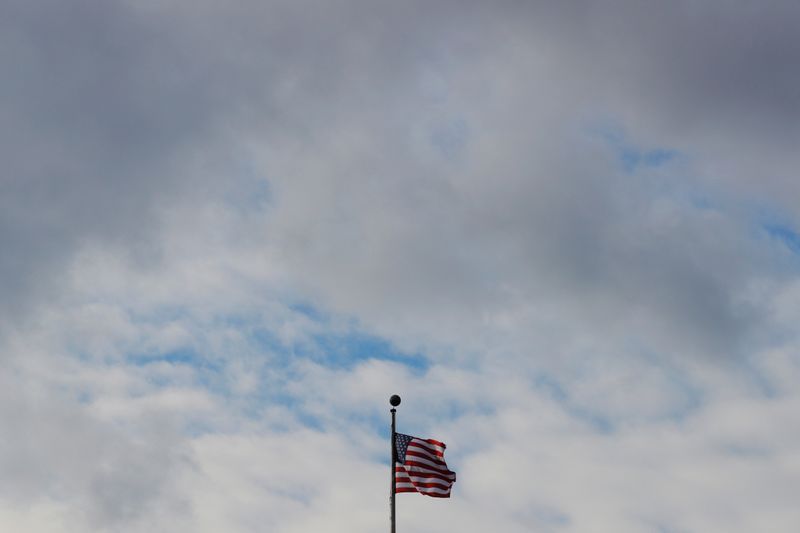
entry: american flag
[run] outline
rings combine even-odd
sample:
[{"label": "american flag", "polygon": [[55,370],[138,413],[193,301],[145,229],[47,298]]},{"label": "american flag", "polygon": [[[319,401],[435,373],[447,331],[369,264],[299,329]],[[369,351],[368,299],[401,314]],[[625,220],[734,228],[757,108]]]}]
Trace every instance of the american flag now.
[{"label": "american flag", "polygon": [[445,498],[450,497],[451,488],[456,479],[456,474],[448,469],[444,459],[445,444],[432,439],[424,439],[397,433],[395,441],[396,453],[395,474],[396,492],[418,492],[427,496]]}]

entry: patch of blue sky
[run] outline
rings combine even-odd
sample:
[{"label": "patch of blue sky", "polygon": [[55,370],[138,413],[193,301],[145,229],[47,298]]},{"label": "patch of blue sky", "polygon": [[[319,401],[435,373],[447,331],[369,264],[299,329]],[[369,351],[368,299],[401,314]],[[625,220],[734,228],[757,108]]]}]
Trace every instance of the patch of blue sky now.
[{"label": "patch of blue sky", "polygon": [[[199,386],[219,396],[228,397],[230,393],[229,389],[226,385],[224,377],[225,363],[221,360],[207,357],[190,348],[184,348],[162,353],[128,354],[125,358],[126,363],[133,366],[142,367],[158,363],[166,363],[177,366],[185,366],[191,368],[194,372],[195,385]],[[170,386],[173,382],[168,377],[156,375],[149,379],[154,385],[162,387]]]},{"label": "patch of blue sky", "polygon": [[[306,400],[292,390],[292,383],[297,379],[302,379],[302,367],[298,367],[294,362],[305,359],[334,370],[350,370],[368,360],[390,361],[402,364],[415,373],[423,374],[429,369],[429,361],[423,354],[398,351],[388,340],[356,330],[339,331],[335,328],[306,336],[296,342],[288,342],[266,328],[254,328],[247,333],[257,351],[268,354],[269,362],[268,367],[260,377],[258,390],[245,399],[245,415],[257,418],[265,405],[283,406],[290,411],[297,421],[311,428],[320,428],[323,424],[306,404]],[[348,417],[355,417],[378,428],[383,427],[385,421],[369,409],[359,413],[349,413]],[[304,314],[310,318],[318,318],[323,327],[329,318],[312,306],[301,306]]]},{"label": "patch of blue sky", "polygon": [[534,379],[534,384],[537,389],[544,392],[570,416],[575,419],[585,423],[599,433],[607,434],[615,432],[615,426],[610,418],[599,413],[590,410],[573,402],[567,390],[555,379],[551,376],[544,374],[540,374]]},{"label": "patch of blue sky", "polygon": [[672,389],[673,397],[679,400],[673,404],[671,409],[666,409],[662,413],[651,415],[650,420],[656,422],[670,421],[675,422],[682,422],[704,405],[705,397],[703,390],[696,386],[685,372],[660,355],[647,349],[641,349],[637,352],[648,364],[656,368],[660,374],[665,379],[666,385]]},{"label": "patch of blue sky", "polygon": [[316,307],[306,302],[297,302],[289,305],[288,307],[290,311],[300,314],[316,322],[328,322],[330,317],[325,313]]},{"label": "patch of blue sky", "polygon": [[[332,369],[349,370],[366,361],[375,360],[396,362],[405,366],[415,373],[425,373],[429,367],[429,360],[422,353],[407,353],[397,349],[386,339],[360,331],[353,325],[343,328],[341,324],[333,324],[331,317],[310,304],[296,303],[289,306],[291,311],[311,320],[306,333],[295,338],[283,337],[278,330],[264,325],[263,318],[257,313],[243,313],[215,317],[211,323],[202,325],[201,334],[208,333],[208,328],[215,330],[232,330],[237,333],[234,344],[229,347],[204,347],[201,340],[175,350],[160,352],[128,353],[123,360],[125,364],[144,368],[159,363],[184,366],[192,371],[192,384],[222,399],[245,416],[255,421],[262,417],[265,407],[276,406],[286,408],[295,420],[307,427],[319,429],[324,425],[302,397],[292,390],[292,383],[302,378],[302,367],[295,362],[305,359]],[[237,390],[234,381],[236,374],[229,372],[240,358],[258,382],[256,389],[243,391]],[[178,309],[160,310],[157,317],[138,317],[139,321],[151,323],[168,322],[178,317],[190,323],[193,319]],[[173,384],[169,376],[154,371],[151,383],[159,387],[168,387]],[[359,415],[368,423],[381,428],[385,421],[365,411]],[[203,432],[203,428],[197,426],[196,431]],[[216,353],[215,350],[223,349],[223,353]]]},{"label": "patch of blue sky", "polygon": [[[800,232],[795,218],[776,204],[756,201],[750,206],[752,219],[752,231],[751,238],[758,241],[765,242],[772,246],[777,250],[783,250],[790,253],[786,256],[792,259],[788,266],[793,269],[797,267],[795,256],[800,255]],[[787,266],[786,262],[782,265]]]},{"label": "patch of blue sky", "polygon": [[94,396],[88,391],[84,390],[78,390],[75,395],[75,399],[79,404],[83,405],[87,405],[91,404],[94,400]]},{"label": "patch of blue sky", "polygon": [[449,160],[456,160],[462,156],[469,140],[470,133],[468,125],[465,119],[460,117],[456,117],[442,122],[433,127],[430,133],[430,142],[439,152],[442,156]]},{"label": "patch of blue sky", "polygon": [[326,333],[314,335],[314,346],[318,360],[331,367],[348,369],[366,360],[373,360],[390,361],[400,363],[414,371],[420,373],[426,372],[430,364],[428,360],[423,354],[417,353],[412,354],[396,350],[390,342],[379,337],[364,333],[356,332],[348,332],[343,334],[337,333]]},{"label": "patch of blue sky", "polygon": [[269,180],[262,170],[254,165],[252,154],[238,154],[236,161],[232,162],[233,169],[231,171],[237,178],[231,182],[232,186],[226,190],[223,197],[228,204],[244,212],[262,211],[273,202],[273,192]]},{"label": "patch of blue sky", "polygon": [[736,203],[718,190],[711,191],[702,185],[703,181],[694,175],[691,163],[691,155],[669,147],[644,146],[628,138],[622,126],[611,119],[590,124],[585,131],[591,138],[598,139],[613,155],[613,160],[621,171],[626,175],[636,175],[646,187],[648,192],[655,197],[667,199],[687,209],[701,211],[715,211],[721,213],[729,213]]},{"label": "patch of blue sky", "polygon": [[671,161],[677,156],[677,151],[659,148],[650,150],[643,150],[639,148],[631,146],[621,146],[617,148],[618,157],[624,169],[628,173],[633,173],[642,168],[655,168],[660,167]]},{"label": "patch of blue sky", "polygon": [[790,251],[795,254],[800,254],[800,234],[792,227],[788,224],[780,223],[767,223],[762,226],[764,230],[769,236],[784,246]]},{"label": "patch of blue sky", "polygon": [[257,327],[249,330],[247,334],[254,343],[258,351],[281,356],[286,356],[293,355],[294,351],[294,347],[285,343],[276,333],[269,329]]},{"label": "patch of blue sky", "polygon": [[269,353],[278,360],[305,358],[332,368],[348,369],[364,361],[371,360],[380,360],[397,362],[405,365],[414,371],[425,372],[429,366],[428,360],[422,353],[409,353],[398,350],[386,339],[360,331],[354,326],[342,331],[340,327],[331,325],[331,317],[311,304],[299,302],[289,305],[291,311],[302,315],[320,327],[311,329],[308,334],[300,337],[295,341],[288,341],[269,328],[259,327],[247,328],[245,324],[239,324],[239,328],[247,331],[247,335],[254,343],[259,351]]},{"label": "patch of blue sky", "polygon": [[692,207],[699,210],[711,210],[718,209],[718,206],[709,196],[697,193],[694,193],[689,198],[689,202]]},{"label": "patch of blue sky", "polygon": [[684,377],[679,375],[679,373],[672,373],[668,375],[668,380],[670,384],[677,392],[676,396],[682,400],[671,409],[666,410],[659,415],[651,417],[654,421],[663,421],[682,422],[704,405],[705,399],[705,395],[701,390],[694,386]]},{"label": "patch of blue sky", "polygon": [[773,382],[760,368],[756,359],[757,355],[753,354],[746,357],[742,357],[735,360],[737,367],[753,388],[753,389],[766,398],[772,399],[779,395],[779,391]]},{"label": "patch of blue sky", "polygon": [[184,348],[162,353],[138,354],[129,354],[126,358],[127,363],[137,366],[142,366],[156,362],[165,362],[173,364],[179,364],[196,365],[203,364],[200,360],[198,354],[193,350],[189,348]]},{"label": "patch of blue sky", "polygon": [[612,120],[597,122],[588,129],[589,134],[600,138],[614,151],[617,161],[626,173],[632,174],[639,170],[663,167],[677,158],[681,154],[676,150],[664,147],[653,147],[645,148],[629,140],[621,126]]},{"label": "patch of blue sky", "polygon": [[279,381],[267,378],[263,379],[258,388],[250,394],[237,398],[237,407],[241,415],[255,421],[262,419],[265,408],[278,407],[285,408],[287,412],[291,413],[292,421],[313,429],[321,428],[322,424],[318,417],[308,411],[306,400],[288,391],[287,384],[291,381],[291,377],[285,376]]}]

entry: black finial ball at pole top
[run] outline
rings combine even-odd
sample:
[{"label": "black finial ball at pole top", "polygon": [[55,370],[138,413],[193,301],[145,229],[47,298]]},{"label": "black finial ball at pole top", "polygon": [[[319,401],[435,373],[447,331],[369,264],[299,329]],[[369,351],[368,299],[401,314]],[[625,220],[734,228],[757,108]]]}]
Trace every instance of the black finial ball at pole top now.
[{"label": "black finial ball at pole top", "polygon": [[401,403],[401,399],[400,396],[396,395],[392,395],[390,398],[390,404],[395,407],[396,407]]}]

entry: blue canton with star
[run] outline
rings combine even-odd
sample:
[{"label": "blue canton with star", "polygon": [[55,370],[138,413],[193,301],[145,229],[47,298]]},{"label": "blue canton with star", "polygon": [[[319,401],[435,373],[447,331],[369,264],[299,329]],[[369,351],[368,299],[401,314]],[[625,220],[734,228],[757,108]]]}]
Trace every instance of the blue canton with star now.
[{"label": "blue canton with star", "polygon": [[405,464],[405,457],[409,442],[415,437],[397,433],[395,439],[396,455],[397,453],[396,461],[401,464]]}]

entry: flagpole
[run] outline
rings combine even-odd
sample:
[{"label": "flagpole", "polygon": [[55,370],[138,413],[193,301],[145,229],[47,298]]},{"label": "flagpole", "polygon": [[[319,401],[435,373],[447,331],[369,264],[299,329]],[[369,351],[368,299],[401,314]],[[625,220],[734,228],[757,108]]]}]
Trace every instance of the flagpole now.
[{"label": "flagpole", "polygon": [[391,414],[392,419],[391,422],[391,466],[390,513],[391,533],[396,533],[396,481],[395,468],[397,456],[397,451],[395,443],[396,439],[396,422],[395,420],[396,408],[401,402],[401,398],[397,395],[392,395],[390,399],[390,404],[392,405]]}]

